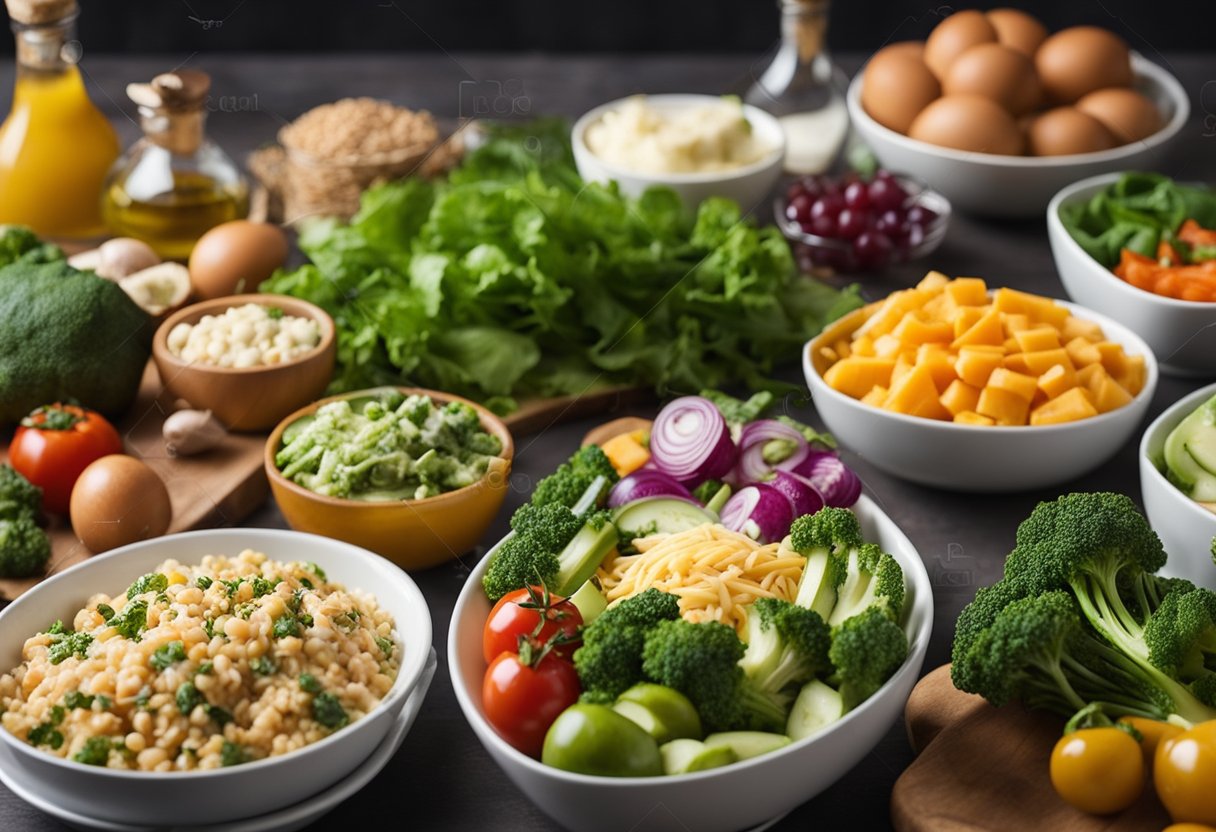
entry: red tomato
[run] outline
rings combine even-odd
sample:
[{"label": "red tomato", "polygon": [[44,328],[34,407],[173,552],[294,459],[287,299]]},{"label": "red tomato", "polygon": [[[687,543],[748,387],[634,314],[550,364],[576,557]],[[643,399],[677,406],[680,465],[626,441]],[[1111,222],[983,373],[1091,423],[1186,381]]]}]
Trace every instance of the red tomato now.
[{"label": "red tomato", "polygon": [[68,512],[72,489],[81,472],[90,464],[101,457],[123,452],[122,440],[113,426],[96,412],[70,405],[56,404],[39,408],[23,421],[16,431],[8,451],[11,466],[32,483],[43,489],[43,506],[46,511],[63,514]]},{"label": "red tomato", "polygon": [[541,659],[532,667],[512,652],[503,652],[490,664],[483,681],[483,706],[488,720],[509,744],[533,758],[540,758],[545,736],[550,726],[565,709],[577,701],[580,691],[577,674],[570,662],[550,652],[541,651]]},{"label": "red tomato", "polygon": [[503,652],[518,653],[520,636],[531,636],[546,644],[560,631],[564,634],[562,641],[553,645],[552,651],[565,658],[570,658],[579,645],[578,636],[583,619],[574,604],[567,599],[549,593],[542,587],[530,587],[514,591],[504,596],[496,603],[488,617],[483,632],[483,655],[488,665]]}]

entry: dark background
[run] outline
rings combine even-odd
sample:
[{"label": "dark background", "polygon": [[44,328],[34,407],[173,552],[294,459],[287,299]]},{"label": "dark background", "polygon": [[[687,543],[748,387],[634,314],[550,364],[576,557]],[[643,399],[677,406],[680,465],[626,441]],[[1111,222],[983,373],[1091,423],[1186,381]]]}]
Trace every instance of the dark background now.
[{"label": "dark background", "polygon": [[[356,51],[745,52],[762,53],[777,40],[777,0],[492,0],[135,0],[81,0],[80,37],[87,51],[110,53],[156,53],[243,51]],[[1039,17],[1052,30],[1083,23],[1101,25],[1119,32],[1137,49],[1150,55],[1166,50],[1212,50],[1216,12],[1212,0],[1006,0],[1002,2],[959,3],[955,8],[1015,5]],[[833,4],[829,46],[839,51],[870,51],[891,40],[922,38],[952,6],[919,0],[840,0]],[[0,53],[12,51],[10,39],[0,36]]]}]

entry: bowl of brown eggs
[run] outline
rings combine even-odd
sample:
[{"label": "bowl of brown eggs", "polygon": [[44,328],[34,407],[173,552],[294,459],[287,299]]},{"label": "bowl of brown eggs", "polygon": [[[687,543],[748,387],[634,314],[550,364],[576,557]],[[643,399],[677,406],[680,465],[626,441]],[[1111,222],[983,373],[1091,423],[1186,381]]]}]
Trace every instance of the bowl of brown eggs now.
[{"label": "bowl of brown eggs", "polygon": [[1055,192],[1069,183],[1102,173],[1135,168],[1151,169],[1189,116],[1189,100],[1181,84],[1168,71],[1130,50],[1119,35],[1095,26],[1077,26],[1050,33],[1034,17],[1012,8],[987,11],[966,10],[953,13],[940,22],[923,41],[893,43],[875,53],[849,86],[847,101],[853,124],[884,167],[907,171],[947,197],[957,211],[976,214],[1012,217],[1040,215]]}]

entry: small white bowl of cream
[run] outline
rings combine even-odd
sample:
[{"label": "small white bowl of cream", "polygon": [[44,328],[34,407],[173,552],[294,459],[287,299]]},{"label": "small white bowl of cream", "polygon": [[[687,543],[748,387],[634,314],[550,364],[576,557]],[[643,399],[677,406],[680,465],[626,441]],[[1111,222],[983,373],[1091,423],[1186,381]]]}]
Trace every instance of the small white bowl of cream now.
[{"label": "small white bowl of cream", "polygon": [[600,182],[615,180],[624,194],[635,197],[656,184],[672,188],[690,209],[712,195],[733,198],[746,213],[765,202],[781,173],[786,148],[784,131],[774,116],[734,98],[691,94],[665,94],[624,98],[600,106],[583,115],[573,126],[572,143],[577,168],[584,180]]}]

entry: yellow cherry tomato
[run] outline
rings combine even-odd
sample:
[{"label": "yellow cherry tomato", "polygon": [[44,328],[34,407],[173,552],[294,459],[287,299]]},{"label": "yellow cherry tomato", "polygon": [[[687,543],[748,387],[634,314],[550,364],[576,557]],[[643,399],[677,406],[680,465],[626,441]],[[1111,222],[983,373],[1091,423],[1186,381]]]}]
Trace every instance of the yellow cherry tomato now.
[{"label": "yellow cherry tomato", "polygon": [[1079,810],[1098,815],[1111,814],[1127,808],[1141,795],[1144,782],[1144,761],[1139,745],[1129,733],[1113,727],[1079,729],[1060,738],[1053,751],[1050,762],[1051,781],[1060,797]]},{"label": "yellow cherry tomato", "polygon": [[1164,740],[1175,737],[1185,729],[1175,724],[1163,721],[1133,716],[1123,716],[1117,722],[1130,725],[1142,735],[1141,747],[1144,754],[1146,764],[1151,764],[1157,749]]},{"label": "yellow cherry tomato", "polygon": [[1216,827],[1197,823],[1187,823],[1185,822],[1172,824],[1164,829],[1163,832],[1216,832]]},{"label": "yellow cherry tomato", "polygon": [[1216,825],[1216,722],[1204,722],[1165,740],[1159,745],[1154,760],[1154,782],[1158,796],[1174,821]]}]

